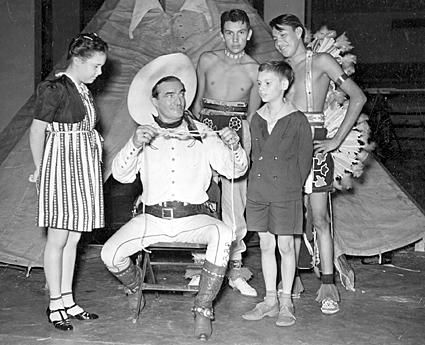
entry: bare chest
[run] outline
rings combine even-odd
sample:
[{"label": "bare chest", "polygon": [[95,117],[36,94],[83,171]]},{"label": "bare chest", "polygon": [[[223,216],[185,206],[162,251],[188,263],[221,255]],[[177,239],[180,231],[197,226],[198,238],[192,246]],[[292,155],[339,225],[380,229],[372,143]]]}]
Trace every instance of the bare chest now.
[{"label": "bare chest", "polygon": [[329,85],[329,78],[318,70],[312,69],[310,83],[307,75],[306,77],[306,72],[304,64],[294,69],[295,77],[293,82],[286,95],[286,98],[290,100],[298,109],[304,112],[308,110],[308,94],[311,90],[310,104],[314,111],[323,111],[324,104]]},{"label": "bare chest", "polygon": [[211,68],[206,72],[205,89],[204,94],[206,98],[209,98],[227,101],[248,101],[253,83],[253,81],[248,70],[242,64],[241,66],[235,65],[228,67],[219,65]]}]

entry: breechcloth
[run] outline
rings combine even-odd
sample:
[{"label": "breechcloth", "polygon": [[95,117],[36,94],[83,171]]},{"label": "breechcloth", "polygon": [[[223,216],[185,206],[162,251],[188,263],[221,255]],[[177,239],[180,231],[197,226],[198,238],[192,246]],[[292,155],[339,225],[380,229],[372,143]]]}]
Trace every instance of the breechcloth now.
[{"label": "breechcloth", "polygon": [[240,142],[243,146],[243,127],[242,120],[247,120],[248,102],[231,102],[207,99],[203,97],[203,107],[199,113],[201,121],[213,130],[220,130],[225,127],[228,127],[236,131],[240,139]]},{"label": "breechcloth", "polygon": [[[305,192],[309,194],[312,193],[319,193],[332,191],[333,187],[334,163],[331,154],[327,153],[318,153],[313,156],[313,161],[311,171],[305,186]],[[307,117],[311,126],[313,140],[325,140],[327,135],[327,130],[324,126],[324,114],[320,113],[306,112],[305,114]]]},{"label": "breechcloth", "polygon": [[[230,260],[235,261],[242,261],[242,255],[246,250],[246,246],[243,240],[246,235],[247,229],[244,215],[246,206],[247,180],[246,176],[233,181],[222,177],[221,180],[222,185],[221,188],[222,193],[221,198],[222,203],[221,214],[223,222],[234,229],[236,239],[234,240],[230,249]],[[225,127],[228,127],[236,131],[240,139],[240,143],[249,156],[251,144],[249,125],[247,120],[248,102],[231,102],[215,100],[203,98],[203,107],[199,113],[201,122],[214,130],[219,130]]]}]

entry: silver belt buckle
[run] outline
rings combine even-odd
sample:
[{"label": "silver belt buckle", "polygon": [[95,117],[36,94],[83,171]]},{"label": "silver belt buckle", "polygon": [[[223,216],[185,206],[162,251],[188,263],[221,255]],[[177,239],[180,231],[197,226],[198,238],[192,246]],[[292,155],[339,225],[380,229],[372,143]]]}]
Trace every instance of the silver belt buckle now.
[{"label": "silver belt buckle", "polygon": [[164,207],[161,212],[162,216],[163,219],[167,219],[169,220],[173,219],[173,208],[168,208]]}]

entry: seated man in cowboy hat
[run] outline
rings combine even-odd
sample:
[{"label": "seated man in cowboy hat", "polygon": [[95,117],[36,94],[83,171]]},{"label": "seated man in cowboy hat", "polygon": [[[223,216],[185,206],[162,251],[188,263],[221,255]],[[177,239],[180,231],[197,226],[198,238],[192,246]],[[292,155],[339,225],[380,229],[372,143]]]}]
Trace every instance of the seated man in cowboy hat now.
[{"label": "seated man in cowboy hat", "polygon": [[178,53],[159,57],[144,67],[133,80],[129,92],[129,110],[134,119],[140,124],[135,133],[115,158],[112,164],[112,171],[114,178],[122,183],[132,183],[139,172],[143,187],[142,199],[144,212],[133,218],[116,232],[104,245],[101,256],[108,269],[122,282],[129,297],[130,305],[141,283],[141,271],[131,261],[130,256],[145,247],[158,242],[189,242],[207,244],[206,258],[201,274],[199,288],[192,311],[195,317],[195,337],[199,339],[208,339],[211,334],[211,321],[213,317],[212,304],[222,284],[229,258],[229,249],[233,239],[232,229],[221,221],[213,217],[205,204],[208,199],[207,190],[211,182],[212,168],[228,178],[234,178],[245,174],[248,166],[247,155],[240,145],[237,133],[226,127],[216,133],[203,124],[193,119],[186,109],[186,101],[190,103],[195,93],[196,83],[196,73],[190,60],[186,55]]}]

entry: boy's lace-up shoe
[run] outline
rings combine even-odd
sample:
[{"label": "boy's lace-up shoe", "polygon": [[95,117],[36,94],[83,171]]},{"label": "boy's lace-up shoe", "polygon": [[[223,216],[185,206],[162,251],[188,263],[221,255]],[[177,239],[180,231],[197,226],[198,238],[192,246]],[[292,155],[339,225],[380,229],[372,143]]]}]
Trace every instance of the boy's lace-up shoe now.
[{"label": "boy's lace-up shoe", "polygon": [[270,306],[264,301],[257,304],[254,309],[242,315],[242,317],[246,320],[250,320],[255,321],[260,320],[265,317],[267,316],[272,317],[279,315],[279,307],[277,302],[274,306]]},{"label": "boy's lace-up shoe", "polygon": [[296,321],[296,319],[294,310],[294,306],[290,306],[282,305],[280,308],[278,318],[276,322],[276,325],[285,327],[293,325]]}]

